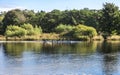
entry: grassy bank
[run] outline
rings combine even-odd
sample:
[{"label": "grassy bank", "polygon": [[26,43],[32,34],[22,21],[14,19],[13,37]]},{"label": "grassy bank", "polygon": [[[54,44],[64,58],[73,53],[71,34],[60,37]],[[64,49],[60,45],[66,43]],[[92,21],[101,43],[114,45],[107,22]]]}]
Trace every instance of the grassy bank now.
[{"label": "grassy bank", "polygon": [[44,33],[45,34],[35,35],[30,36],[18,37],[7,37],[0,35],[0,40],[3,41],[17,41],[15,40],[22,41],[26,41],[39,40],[61,40],[66,38],[59,37],[61,36],[59,34],[51,33],[50,34]]},{"label": "grassy bank", "polygon": [[59,37],[59,34],[53,34],[55,33],[47,34],[43,33],[45,34],[35,35],[30,36],[18,37],[7,37],[3,36],[2,35],[1,40],[7,40],[5,41],[9,40],[7,41],[12,40],[10,41],[15,40],[21,40],[26,41],[39,40],[50,40],[55,39],[53,40],[63,39]]},{"label": "grassy bank", "polygon": [[[67,37],[63,37],[59,34],[51,33],[43,33],[43,34],[31,36],[17,37],[7,37],[0,35],[0,40],[3,41],[17,41],[15,40],[22,41],[26,41],[39,40],[71,40],[84,41],[90,40],[99,41],[104,40],[105,39],[101,36],[95,36],[92,38],[88,38],[90,37],[83,36],[78,39]],[[107,37],[106,41],[107,40],[117,41],[120,40],[120,36],[116,35],[112,36]]]},{"label": "grassy bank", "polygon": [[115,35],[107,37],[107,40],[117,41],[120,40],[120,36],[118,35]]}]

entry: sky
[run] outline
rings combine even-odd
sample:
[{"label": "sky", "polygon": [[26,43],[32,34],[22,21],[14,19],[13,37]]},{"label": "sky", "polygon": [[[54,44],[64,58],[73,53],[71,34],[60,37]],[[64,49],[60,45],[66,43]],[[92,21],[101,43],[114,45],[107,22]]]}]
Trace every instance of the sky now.
[{"label": "sky", "polygon": [[120,9],[120,0],[0,0],[0,11],[7,11],[13,9],[26,9],[30,10],[39,11],[43,10],[46,11],[50,11],[54,9],[64,10],[69,9],[67,10],[74,9],[79,9],[77,10],[85,8],[94,9],[102,9],[103,7],[103,3],[107,2],[112,3],[113,3],[119,7]]}]

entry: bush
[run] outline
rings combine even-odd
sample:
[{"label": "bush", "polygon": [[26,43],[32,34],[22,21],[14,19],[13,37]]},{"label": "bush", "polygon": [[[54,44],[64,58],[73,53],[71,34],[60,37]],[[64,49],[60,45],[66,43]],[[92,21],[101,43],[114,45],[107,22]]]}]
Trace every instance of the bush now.
[{"label": "bush", "polygon": [[81,36],[87,36],[91,38],[92,37],[97,35],[96,29],[95,28],[83,25],[79,25],[75,27],[73,31],[73,35],[75,38],[79,38]]},{"label": "bush", "polygon": [[27,23],[29,24],[25,24],[20,27],[25,28],[23,29],[27,30],[27,34],[25,35],[36,35],[42,33],[42,31],[41,27],[34,26],[36,27],[34,28],[31,24]]},{"label": "bush", "polygon": [[73,26],[60,24],[60,25],[55,28],[55,32],[58,33],[66,33],[72,31],[74,27]]},{"label": "bush", "polygon": [[31,24],[27,23],[28,24],[24,24],[20,26],[26,30],[33,30],[33,26]]},{"label": "bush", "polygon": [[111,34],[112,35],[117,35],[117,33],[118,35],[117,30],[113,30]]},{"label": "bush", "polygon": [[7,27],[5,34],[7,37],[19,37],[27,35],[26,34],[26,30],[20,27],[16,26],[13,26],[11,25]]},{"label": "bush", "polygon": [[21,27],[27,31],[26,35],[34,35],[34,33],[33,26],[30,24],[23,24]]},{"label": "bush", "polygon": [[35,26],[34,30],[36,35],[37,34],[43,33],[42,32],[42,28],[37,26]]},{"label": "bush", "polygon": [[7,37],[19,37],[27,35],[37,35],[41,33],[42,33],[42,31],[41,27],[36,27],[38,26],[34,27],[30,24],[25,24],[20,27],[15,25],[11,25],[7,27],[5,34]]}]

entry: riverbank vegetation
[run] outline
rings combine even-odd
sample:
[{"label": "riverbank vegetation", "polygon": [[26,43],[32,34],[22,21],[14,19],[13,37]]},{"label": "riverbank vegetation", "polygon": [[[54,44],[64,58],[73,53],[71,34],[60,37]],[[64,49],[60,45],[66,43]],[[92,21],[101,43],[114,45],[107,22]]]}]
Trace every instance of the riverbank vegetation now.
[{"label": "riverbank vegetation", "polygon": [[68,40],[66,39],[73,40],[87,40],[94,39],[100,40],[104,38],[105,39],[109,39],[109,41],[112,37],[112,40],[120,40],[120,35],[119,37],[120,31],[120,12],[118,6],[112,3],[105,3],[104,5],[103,3],[103,8],[99,10],[93,10],[86,8],[78,10],[77,9],[60,11],[60,10],[55,9],[49,12],[41,11],[35,12],[32,10],[26,10],[28,9],[23,10],[17,9],[11,10],[7,12],[1,12],[0,15],[0,32],[1,36],[0,39],[22,39],[26,40],[27,39],[37,39],[41,40],[48,39],[57,39],[57,40],[61,39]]}]

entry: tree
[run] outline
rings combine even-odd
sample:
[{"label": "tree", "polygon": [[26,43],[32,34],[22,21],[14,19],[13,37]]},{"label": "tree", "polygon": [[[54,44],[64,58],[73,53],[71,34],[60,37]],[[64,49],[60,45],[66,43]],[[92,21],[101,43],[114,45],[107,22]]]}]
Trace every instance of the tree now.
[{"label": "tree", "polygon": [[4,19],[3,20],[3,31],[4,33],[8,25],[18,25],[23,24],[26,20],[26,19],[22,11],[18,9],[16,9],[14,10],[8,11],[5,15]]},{"label": "tree", "polygon": [[0,16],[0,34],[2,34],[3,29],[2,28],[3,22],[2,21],[4,17],[4,13],[1,13]]},{"label": "tree", "polygon": [[55,27],[56,27],[60,24],[61,16],[61,11],[60,10],[56,10],[56,9],[52,11],[45,14],[44,18],[41,20],[41,26],[43,30],[43,32],[47,32],[48,33],[49,32],[53,32]]},{"label": "tree", "polygon": [[32,10],[28,10],[26,9],[22,11],[26,19],[26,23],[35,24],[37,23],[33,21],[37,20],[33,18],[36,18],[35,14],[36,16],[36,13]]},{"label": "tree", "polygon": [[103,5],[104,7],[102,10],[102,15],[100,19],[100,28],[102,29],[100,29],[105,35],[109,35],[113,33],[112,32],[117,30],[120,23],[119,24],[120,19],[119,21],[120,14],[119,13],[119,8],[112,3],[107,3]]},{"label": "tree", "polygon": [[46,13],[45,11],[39,11],[41,12],[37,12],[33,18],[32,16],[31,23],[32,24],[34,24],[40,26],[44,24],[43,21],[44,17]]},{"label": "tree", "polygon": [[80,20],[79,14],[79,10],[73,9],[75,10],[66,10],[62,12],[62,17],[61,22],[62,24],[66,24],[69,25],[67,24],[72,25],[77,25],[78,23],[79,18]]}]

